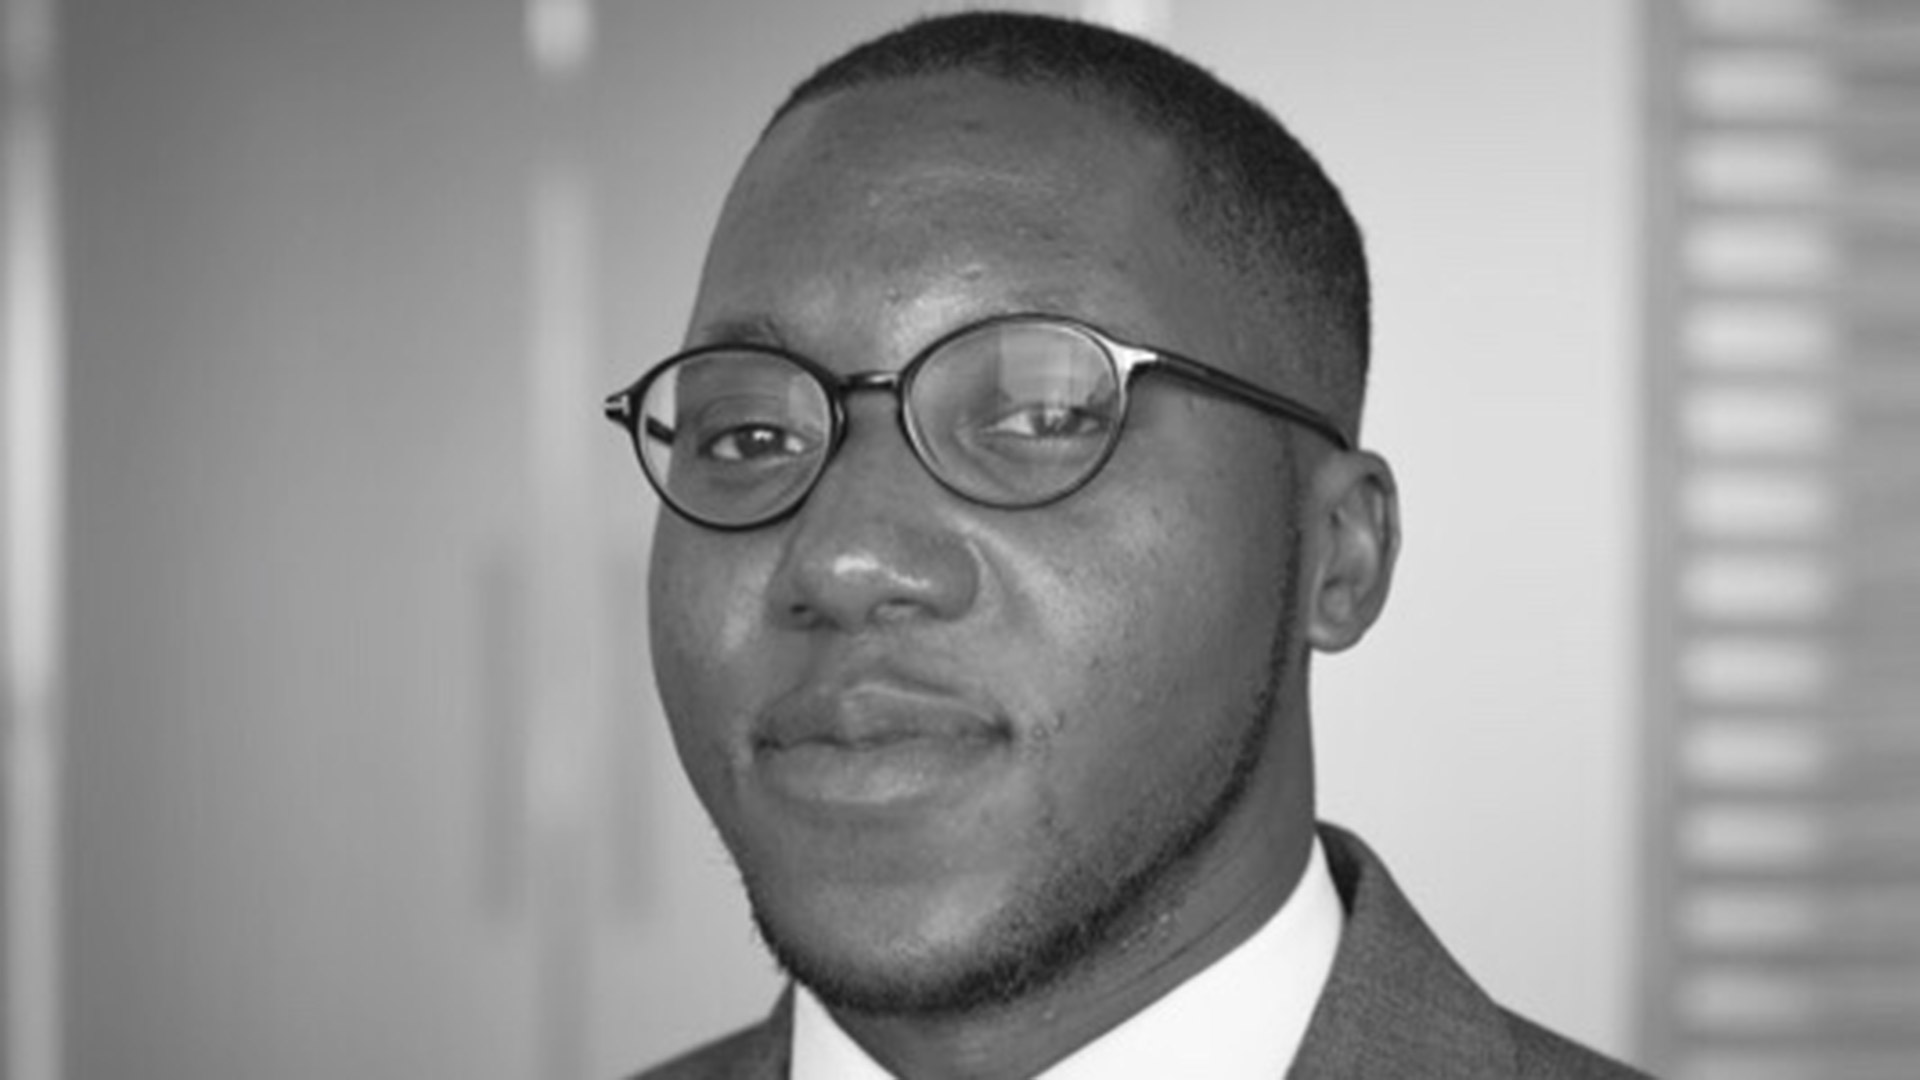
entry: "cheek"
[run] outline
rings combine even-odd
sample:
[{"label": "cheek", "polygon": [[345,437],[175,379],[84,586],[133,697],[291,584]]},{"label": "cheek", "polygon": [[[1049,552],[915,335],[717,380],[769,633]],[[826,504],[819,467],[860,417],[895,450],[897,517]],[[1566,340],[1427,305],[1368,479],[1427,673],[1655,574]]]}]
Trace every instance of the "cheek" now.
[{"label": "cheek", "polygon": [[1058,778],[1056,801],[1080,804],[1079,811],[1092,816],[1214,771],[1222,754],[1238,744],[1271,677],[1275,638],[1283,618],[1284,534],[1265,538],[1260,521],[1226,516],[1234,508],[1216,484],[1209,494],[1185,494],[1205,486],[1197,483],[1170,488],[1168,497],[1110,514],[1091,504],[1081,540],[1050,572],[1038,619],[1051,627],[1049,647],[1028,668],[1049,686],[1049,772]]},{"label": "cheek", "polygon": [[694,532],[689,526],[663,521],[654,544],[648,599],[650,647],[657,685],[674,735],[691,772],[699,767],[700,744],[721,742],[743,714],[743,703],[751,692],[751,665],[743,665],[742,658],[751,655],[763,573],[754,572],[755,560],[735,539]]},{"label": "cheek", "polygon": [[753,542],[745,538],[701,531],[678,521],[663,521],[656,535],[649,579],[649,620],[654,642],[691,647],[713,657],[736,655],[747,648],[756,625],[767,572]]},{"label": "cheek", "polygon": [[1125,499],[1123,505],[1091,507],[1104,512],[1074,526],[1080,541],[1064,553],[1048,593],[1049,615],[1068,640],[1088,643],[1083,655],[1090,671],[1107,674],[1132,693],[1148,698],[1265,675],[1272,636],[1281,621],[1288,533],[1284,514],[1272,512],[1285,493],[1249,483],[1245,469],[1208,468],[1192,461],[1190,467],[1152,487],[1158,497]]}]

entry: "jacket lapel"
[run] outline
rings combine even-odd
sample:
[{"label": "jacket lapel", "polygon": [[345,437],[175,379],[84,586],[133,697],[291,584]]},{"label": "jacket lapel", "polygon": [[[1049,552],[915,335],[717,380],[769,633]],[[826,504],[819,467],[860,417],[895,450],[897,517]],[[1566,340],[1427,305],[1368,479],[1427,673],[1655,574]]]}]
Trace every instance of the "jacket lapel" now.
[{"label": "jacket lapel", "polygon": [[1321,836],[1336,884],[1347,908],[1347,920],[1330,977],[1289,1076],[1295,1080],[1418,1076],[1430,1080],[1483,1080],[1514,1075],[1515,1050],[1503,1012],[1460,968],[1416,913],[1376,856],[1355,836],[1335,827],[1322,825]]}]

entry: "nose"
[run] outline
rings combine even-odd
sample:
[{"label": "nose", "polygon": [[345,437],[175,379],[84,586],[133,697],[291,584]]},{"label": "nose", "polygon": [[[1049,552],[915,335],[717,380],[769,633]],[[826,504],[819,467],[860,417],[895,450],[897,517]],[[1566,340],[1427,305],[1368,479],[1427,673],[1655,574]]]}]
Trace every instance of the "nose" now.
[{"label": "nose", "polygon": [[794,628],[827,628],[852,631],[918,620],[953,621],[972,610],[981,587],[977,551],[956,526],[957,499],[940,486],[917,460],[893,415],[896,399],[885,393],[851,398],[846,439],[791,523],[768,596],[775,622]]}]

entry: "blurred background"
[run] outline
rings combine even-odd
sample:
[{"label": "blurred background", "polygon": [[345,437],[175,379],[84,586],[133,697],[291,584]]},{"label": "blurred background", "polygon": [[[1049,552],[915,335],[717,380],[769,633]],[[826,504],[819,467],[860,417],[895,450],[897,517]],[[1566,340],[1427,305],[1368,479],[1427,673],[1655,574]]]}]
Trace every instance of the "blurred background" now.
[{"label": "blurred background", "polygon": [[[729,864],[680,776],[651,687],[642,603],[653,500],[598,400],[678,345],[707,233],[733,170],[785,89],[847,44],[944,4],[909,0],[405,0],[1,0],[6,92],[0,147],[0,492],[4,492],[4,1028],[7,1078],[614,1077],[765,1012],[779,983],[753,939]],[[1013,5],[1099,19],[1157,37],[1271,106],[1322,159],[1366,227],[1377,282],[1377,350],[1367,440],[1397,466],[1408,544],[1386,619],[1365,645],[1316,669],[1323,814],[1365,833],[1463,963],[1509,1006],[1667,1076],[1909,1079],[1920,1070],[1920,142],[1920,5],[1900,0],[1067,0]]]}]

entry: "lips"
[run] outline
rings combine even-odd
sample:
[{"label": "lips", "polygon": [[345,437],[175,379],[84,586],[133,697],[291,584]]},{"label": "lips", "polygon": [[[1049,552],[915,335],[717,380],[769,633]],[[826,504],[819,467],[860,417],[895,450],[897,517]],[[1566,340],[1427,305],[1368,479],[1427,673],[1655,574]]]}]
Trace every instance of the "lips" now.
[{"label": "lips", "polygon": [[991,711],[941,689],[902,679],[861,679],[784,697],[763,715],[753,737],[753,767],[768,789],[783,801],[818,810],[877,811],[950,802],[985,785],[994,764],[1006,760],[1012,741],[1011,725]]}]

